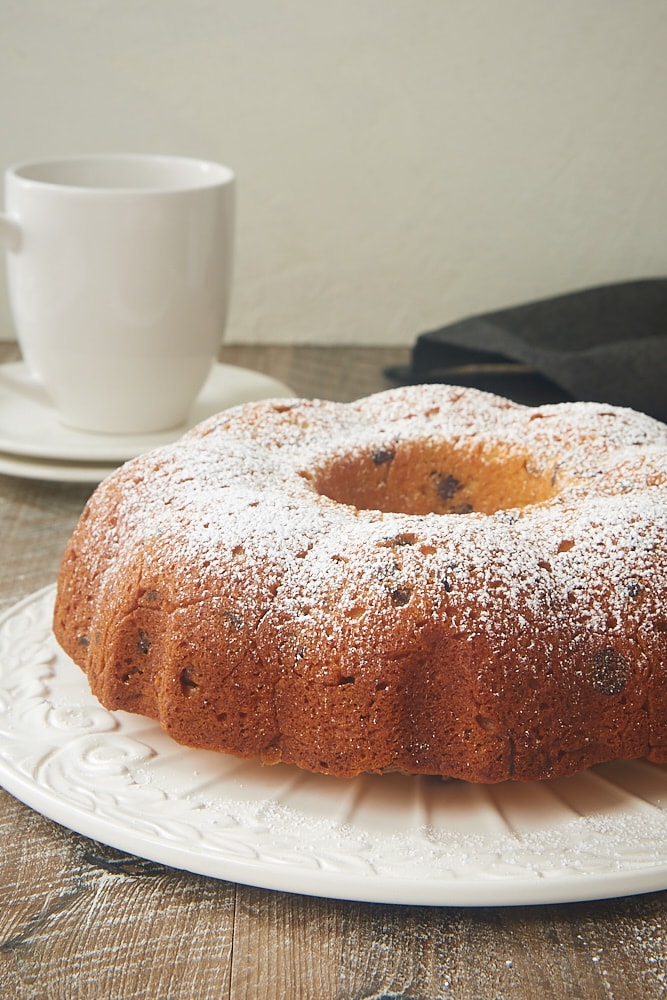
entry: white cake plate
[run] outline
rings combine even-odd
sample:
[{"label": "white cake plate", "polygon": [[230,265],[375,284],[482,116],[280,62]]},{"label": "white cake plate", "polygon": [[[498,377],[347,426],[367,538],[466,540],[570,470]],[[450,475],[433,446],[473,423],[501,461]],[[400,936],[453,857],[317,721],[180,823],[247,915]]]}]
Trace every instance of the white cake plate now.
[{"label": "white cake plate", "polygon": [[399,775],[363,776],[348,782],[286,766],[265,767],[221,754],[191,750],[174,743],[155,723],[138,716],[104,710],[90,693],[84,676],[58,647],[51,633],[53,587],[28,597],[0,619],[0,783],[17,798],[56,822],[118,849],[184,870],[262,887],[335,898],[421,905],[505,905],[583,900],[659,890],[667,887],[667,768],[640,761],[603,765],[571,778],[539,783],[486,786]]}]

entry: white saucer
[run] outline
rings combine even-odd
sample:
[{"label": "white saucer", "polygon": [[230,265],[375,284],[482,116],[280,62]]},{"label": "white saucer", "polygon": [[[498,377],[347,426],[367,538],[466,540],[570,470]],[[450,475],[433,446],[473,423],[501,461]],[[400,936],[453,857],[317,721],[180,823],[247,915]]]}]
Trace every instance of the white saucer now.
[{"label": "white saucer", "polygon": [[[92,434],[66,427],[59,422],[52,407],[21,392],[20,383],[26,381],[26,366],[21,362],[0,366],[7,377],[0,380],[0,454],[0,471],[8,471],[10,456],[70,463],[68,470],[61,468],[61,472],[68,472],[79,481],[99,481],[81,479],[71,467],[71,463],[94,463],[99,467],[94,471],[97,478],[102,463],[119,463],[177,439],[187,430],[211,415],[238,404],[260,399],[294,397],[294,392],[282,383],[264,374],[235,366],[218,363],[213,369],[193,407],[187,423],[171,430],[151,435],[122,435]],[[58,467],[33,462],[23,464],[24,472],[14,471],[10,474],[26,475],[40,467],[42,474],[52,470],[53,475],[40,474],[39,478],[66,478],[57,474]],[[13,378],[16,382],[15,390],[11,384]]]},{"label": "white saucer", "polygon": [[119,462],[99,464],[85,462],[73,463],[44,459],[17,456],[0,452],[0,473],[17,478],[46,481],[95,485],[99,484],[103,479],[118,467]]}]

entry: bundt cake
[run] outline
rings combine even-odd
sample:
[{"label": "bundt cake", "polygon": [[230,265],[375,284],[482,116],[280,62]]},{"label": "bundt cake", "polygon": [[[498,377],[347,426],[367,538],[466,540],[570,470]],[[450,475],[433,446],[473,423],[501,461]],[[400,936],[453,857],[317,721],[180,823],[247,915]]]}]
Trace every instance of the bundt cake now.
[{"label": "bundt cake", "polygon": [[96,488],[67,547],[59,574],[53,631],[64,650],[87,673],[91,689],[105,706],[155,717],[174,739],[185,744],[346,777],[388,770],[441,775],[479,782],[543,779],[566,775],[617,757],[667,761],[667,426],[631,410],[584,402],[528,408],[483,392],[445,386],[419,386],[386,391],[348,405],[311,399],[250,403],[210,418],[175,443],[129,462]]}]

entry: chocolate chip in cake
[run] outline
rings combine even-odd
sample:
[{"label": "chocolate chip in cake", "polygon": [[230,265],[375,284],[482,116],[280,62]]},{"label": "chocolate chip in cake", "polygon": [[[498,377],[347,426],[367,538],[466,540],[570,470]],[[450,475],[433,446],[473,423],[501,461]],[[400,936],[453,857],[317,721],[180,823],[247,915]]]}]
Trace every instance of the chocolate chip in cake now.
[{"label": "chocolate chip in cake", "polygon": [[626,685],[630,672],[630,665],[627,659],[612,648],[604,648],[594,653],[591,661],[593,686],[601,693],[609,696],[618,694]]},{"label": "chocolate chip in cake", "polygon": [[139,651],[143,654],[148,654],[150,649],[151,643],[150,639],[146,632],[140,631],[139,635],[139,639],[137,643],[137,647]]},{"label": "chocolate chip in cake", "polygon": [[186,667],[181,671],[180,683],[182,692],[186,698],[192,697],[199,688],[199,686],[194,679],[192,667]]},{"label": "chocolate chip in cake", "polygon": [[411,590],[406,588],[397,588],[391,592],[391,599],[394,606],[404,606],[409,603],[411,596]]},{"label": "chocolate chip in cake", "polygon": [[443,501],[451,500],[460,489],[462,485],[460,481],[451,475],[440,475],[437,480],[436,491],[439,498]]},{"label": "chocolate chip in cake", "polygon": [[395,453],[393,449],[381,447],[372,452],[372,460],[375,465],[381,465],[393,461],[395,457]]},{"label": "chocolate chip in cake", "polygon": [[243,618],[237,613],[229,611],[225,611],[223,614],[224,619],[228,622],[231,627],[237,631],[241,631],[244,626]]}]

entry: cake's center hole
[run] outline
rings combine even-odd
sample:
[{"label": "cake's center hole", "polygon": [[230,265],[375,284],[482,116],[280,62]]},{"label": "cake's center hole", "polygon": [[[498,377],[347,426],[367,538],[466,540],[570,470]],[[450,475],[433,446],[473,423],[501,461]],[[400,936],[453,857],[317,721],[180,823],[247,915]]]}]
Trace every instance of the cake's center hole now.
[{"label": "cake's center hole", "polygon": [[490,514],[500,510],[527,506],[550,499],[557,493],[553,463],[539,463],[526,452],[500,445],[438,444],[430,442],[405,442],[395,446],[379,446],[373,450],[337,456],[314,473],[307,475],[317,492],[333,500],[362,509],[419,515],[430,513],[469,513],[473,511]]}]

